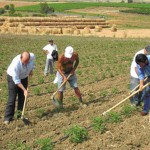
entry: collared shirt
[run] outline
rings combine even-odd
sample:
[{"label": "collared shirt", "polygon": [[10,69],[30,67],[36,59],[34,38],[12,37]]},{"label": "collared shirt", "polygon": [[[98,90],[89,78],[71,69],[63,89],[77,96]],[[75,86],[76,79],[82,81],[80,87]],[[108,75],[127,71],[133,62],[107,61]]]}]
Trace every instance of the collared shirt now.
[{"label": "collared shirt", "polygon": [[52,55],[51,55],[53,51],[54,50],[58,51],[57,48],[57,47],[54,43],[53,45],[50,44],[46,45],[43,49],[44,51],[48,51],[47,58],[48,59],[53,59]]},{"label": "collared shirt", "polygon": [[150,55],[147,55],[148,61],[148,65],[145,66],[141,68],[137,63],[137,67],[138,71],[138,76],[140,80],[144,80],[144,78],[150,76]]},{"label": "collared shirt", "polygon": [[134,56],[133,60],[131,64],[130,71],[130,75],[135,78],[138,78],[138,76],[135,70],[136,65],[137,65],[135,61],[135,56],[136,58],[137,54],[144,54],[144,49],[143,49],[139,51],[134,55]]},{"label": "collared shirt", "polygon": [[21,59],[21,55],[17,55],[12,61],[7,70],[7,74],[11,76],[12,76],[12,78],[15,84],[17,84],[21,83],[21,79],[25,79],[34,68],[34,61],[35,57],[33,53],[30,53],[30,59],[28,63],[29,64],[24,65],[23,63],[22,65]]}]

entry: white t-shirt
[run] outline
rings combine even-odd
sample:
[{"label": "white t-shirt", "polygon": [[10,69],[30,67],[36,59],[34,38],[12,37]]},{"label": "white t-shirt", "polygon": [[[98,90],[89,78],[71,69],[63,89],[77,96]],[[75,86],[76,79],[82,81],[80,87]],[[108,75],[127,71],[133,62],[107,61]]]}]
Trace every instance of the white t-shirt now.
[{"label": "white t-shirt", "polygon": [[47,55],[47,59],[53,59],[52,55],[51,55],[54,49],[55,50],[57,51],[57,47],[54,43],[53,45],[49,44],[47,45],[43,48],[44,51],[48,51],[49,53]]},{"label": "white t-shirt", "polygon": [[134,55],[133,60],[131,64],[130,73],[131,76],[135,78],[138,78],[138,76],[135,70],[135,68],[137,65],[135,61],[136,55],[139,54],[144,54],[144,49],[143,49],[139,51]]}]

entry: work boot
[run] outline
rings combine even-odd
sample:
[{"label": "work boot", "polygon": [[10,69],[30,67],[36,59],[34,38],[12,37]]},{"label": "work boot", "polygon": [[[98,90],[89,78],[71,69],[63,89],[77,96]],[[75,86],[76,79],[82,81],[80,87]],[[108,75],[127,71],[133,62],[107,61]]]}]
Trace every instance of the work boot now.
[{"label": "work boot", "polygon": [[141,115],[144,116],[148,115],[148,113],[143,111],[142,110]]},{"label": "work boot", "polygon": [[52,101],[56,108],[57,107],[59,109],[63,109],[63,103],[64,102],[60,101],[53,99]]},{"label": "work boot", "polygon": [[82,98],[79,99],[80,105],[82,108],[83,108],[87,107],[87,103],[86,105],[82,100]]},{"label": "work boot", "polygon": [[11,121],[5,120],[4,123],[6,125],[8,125],[10,122]]}]

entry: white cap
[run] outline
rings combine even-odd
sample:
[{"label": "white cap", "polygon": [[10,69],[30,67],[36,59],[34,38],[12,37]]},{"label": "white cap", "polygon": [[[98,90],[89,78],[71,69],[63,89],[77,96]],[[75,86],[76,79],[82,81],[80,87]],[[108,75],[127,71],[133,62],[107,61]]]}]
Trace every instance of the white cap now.
[{"label": "white cap", "polygon": [[66,58],[71,58],[73,54],[73,48],[71,46],[67,46],[69,47],[66,47],[64,55]]}]

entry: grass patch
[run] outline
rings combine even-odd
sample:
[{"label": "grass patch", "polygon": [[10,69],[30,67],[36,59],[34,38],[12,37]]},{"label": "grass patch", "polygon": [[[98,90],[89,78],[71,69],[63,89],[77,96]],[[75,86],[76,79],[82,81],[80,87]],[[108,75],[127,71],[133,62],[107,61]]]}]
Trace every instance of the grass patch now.
[{"label": "grass patch", "polygon": [[94,118],[93,118],[92,122],[92,126],[94,129],[95,130],[101,133],[101,134],[105,132],[106,130],[105,122],[104,118],[100,117],[96,117]]},{"label": "grass patch", "polygon": [[65,135],[69,136],[71,142],[76,143],[81,143],[86,140],[87,140],[88,133],[87,129],[86,129],[83,127],[77,126],[79,125],[75,125],[73,126],[69,129],[65,131]]}]

